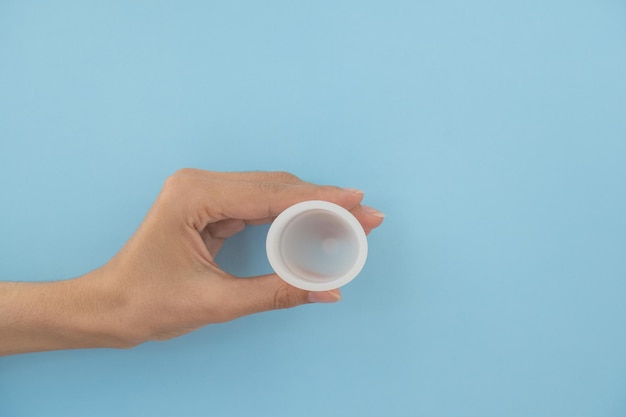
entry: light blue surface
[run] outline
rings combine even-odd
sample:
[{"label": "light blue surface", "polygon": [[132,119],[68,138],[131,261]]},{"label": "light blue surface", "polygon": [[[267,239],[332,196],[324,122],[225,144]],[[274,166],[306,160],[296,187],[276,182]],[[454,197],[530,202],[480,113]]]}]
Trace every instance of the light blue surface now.
[{"label": "light blue surface", "polygon": [[[184,166],[218,170],[289,170],[308,180],[364,189],[367,203],[386,212],[385,224],[369,237],[370,255],[363,273],[345,289],[343,302],[258,315],[205,329],[170,342],[147,344],[129,351],[97,350],[34,354],[0,358],[0,416],[595,416],[625,416],[626,412],[626,2],[617,0],[557,1],[384,1],[82,2],[4,1],[0,3],[0,279],[47,280],[77,276],[104,263],[121,247],[140,222],[168,174]],[[263,245],[266,228],[258,228],[230,241],[221,259],[228,270],[243,275],[269,272]]]}]

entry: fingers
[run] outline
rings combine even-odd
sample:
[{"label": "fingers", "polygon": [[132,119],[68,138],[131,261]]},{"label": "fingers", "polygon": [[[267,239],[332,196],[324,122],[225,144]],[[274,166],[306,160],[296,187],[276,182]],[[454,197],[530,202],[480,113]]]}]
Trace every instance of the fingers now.
[{"label": "fingers", "polygon": [[244,229],[246,224],[245,221],[237,219],[227,219],[221,221],[209,224],[205,229],[211,236],[217,238],[226,239],[231,237]]},{"label": "fingers", "polygon": [[[217,255],[224,243],[224,240],[231,237],[244,229],[246,225],[258,225],[270,223],[275,217],[244,221],[235,219],[228,219],[208,224],[200,234],[208,250],[213,258]],[[384,214],[373,208],[366,206],[359,205],[350,211],[361,224],[366,234],[368,234],[374,229],[381,225],[384,219]]]},{"label": "fingers", "polygon": [[224,242],[224,240],[231,237],[244,229],[246,224],[244,221],[235,219],[229,219],[209,224],[201,231],[200,235],[212,257],[215,257],[221,248]]},{"label": "fingers", "polygon": [[330,303],[339,301],[341,297],[340,289],[320,292],[312,292],[299,289],[286,283],[275,274],[271,274],[250,278],[229,280],[231,295],[227,298],[232,300],[231,305],[233,318],[255,313],[272,310],[288,308],[310,303]]},{"label": "fingers", "polygon": [[307,183],[291,173],[280,171],[259,171],[237,172],[227,172],[207,171],[196,169],[184,169],[194,172],[195,174],[205,176],[210,175],[213,179],[217,179],[227,181],[237,181],[260,182],[275,182],[296,185],[307,184]]},{"label": "fingers", "polygon": [[[350,211],[361,224],[367,235],[374,229],[380,226],[383,222],[385,215],[375,208],[363,205],[359,205],[350,210]],[[244,221],[248,225],[260,225],[270,223],[276,218],[274,216],[261,219],[249,220]]]},{"label": "fingers", "polygon": [[357,219],[361,224],[367,235],[375,228],[381,225],[384,219],[384,214],[375,208],[363,205],[359,205],[351,210],[350,211]]},{"label": "fingers", "polygon": [[202,237],[209,253],[213,260],[217,255],[221,249],[224,243],[224,239],[214,238],[208,235],[203,235]]},{"label": "fingers", "polygon": [[300,202],[310,200],[320,200],[329,201],[348,209],[356,207],[361,201],[363,194],[347,191],[338,187],[306,185],[293,185],[281,183],[263,182],[258,183],[250,182],[238,182],[231,185],[231,193],[221,196],[220,201],[215,203],[219,208],[218,218],[230,218],[250,220],[273,218],[289,207]]},{"label": "fingers", "polygon": [[358,206],[363,197],[363,192],[331,186],[320,186],[304,182],[291,174],[279,172],[233,173],[219,173],[197,170],[181,170],[167,180],[160,197],[160,202],[170,210],[179,212],[183,210],[196,230],[201,231],[210,223],[228,219],[237,219],[255,222],[271,219],[290,206],[306,200],[323,200],[332,202],[350,210]]}]

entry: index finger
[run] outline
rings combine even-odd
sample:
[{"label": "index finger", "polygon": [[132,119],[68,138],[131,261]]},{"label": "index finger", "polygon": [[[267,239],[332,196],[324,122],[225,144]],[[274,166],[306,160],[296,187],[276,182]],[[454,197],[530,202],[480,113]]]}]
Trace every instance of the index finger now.
[{"label": "index finger", "polygon": [[184,209],[186,218],[190,220],[196,230],[202,230],[207,224],[226,219],[238,219],[250,222],[262,222],[273,218],[292,205],[306,200],[323,200],[337,204],[349,210],[358,206],[363,197],[363,192],[331,186],[321,186],[305,182],[291,174],[279,172],[230,173],[217,173],[199,170],[181,170],[169,178],[163,189],[161,197],[167,205],[178,211]]},{"label": "index finger", "polygon": [[363,193],[332,186],[323,186],[310,184],[296,185],[264,181],[260,182],[231,182],[216,184],[217,187],[227,187],[229,191],[225,193],[217,192],[208,192],[204,204],[204,210],[208,212],[211,218],[215,220],[230,219],[239,219],[254,222],[264,221],[272,219],[289,207],[300,202],[311,200],[322,200],[332,202],[350,210],[359,205],[363,197]]}]

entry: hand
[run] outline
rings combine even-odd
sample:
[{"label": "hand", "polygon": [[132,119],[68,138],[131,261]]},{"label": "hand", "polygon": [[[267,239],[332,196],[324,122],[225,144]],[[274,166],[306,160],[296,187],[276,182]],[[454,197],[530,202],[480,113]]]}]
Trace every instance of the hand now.
[{"label": "hand", "polygon": [[242,279],[223,272],[214,260],[225,240],[250,225],[269,223],[287,207],[305,200],[326,200],[342,206],[353,213],[367,233],[382,223],[383,215],[375,209],[360,205],[364,193],[359,191],[307,183],[288,173],[276,172],[223,173],[184,169],[168,178],[159,196],[140,227],[119,253],[104,266],[80,278],[54,283],[4,283],[0,288],[0,314],[5,293],[18,301],[31,294],[30,308],[55,311],[53,315],[38,316],[34,321],[18,307],[8,308],[9,317],[17,317],[7,331],[0,322],[0,354],[77,347],[130,347],[149,340],[163,340],[178,336],[208,324],[228,321],[247,314],[317,302],[335,302],[341,298],[340,291],[309,292],[290,286],[274,274]]}]

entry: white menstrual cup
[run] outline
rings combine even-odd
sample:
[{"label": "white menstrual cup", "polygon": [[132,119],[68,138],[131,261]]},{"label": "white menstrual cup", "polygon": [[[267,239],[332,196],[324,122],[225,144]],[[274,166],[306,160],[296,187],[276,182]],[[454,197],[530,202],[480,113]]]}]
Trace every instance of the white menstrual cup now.
[{"label": "white menstrual cup", "polygon": [[313,200],[295,204],[284,211],[274,220],[267,235],[266,248],[269,261],[275,272],[286,282],[301,289],[312,291],[324,291],[341,287],[354,279],[364,266],[367,255],[367,241],[365,233],[360,223],[349,211],[335,204],[324,201]]}]

